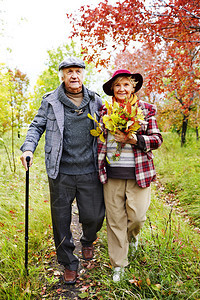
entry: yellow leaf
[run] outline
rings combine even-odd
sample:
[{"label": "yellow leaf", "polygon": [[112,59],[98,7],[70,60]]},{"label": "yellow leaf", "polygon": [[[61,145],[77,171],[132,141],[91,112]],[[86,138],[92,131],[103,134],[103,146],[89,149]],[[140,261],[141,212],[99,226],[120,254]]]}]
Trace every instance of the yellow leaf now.
[{"label": "yellow leaf", "polygon": [[104,125],[106,121],[107,122],[109,119],[110,121],[110,116],[106,115],[105,115],[103,117],[103,121]]},{"label": "yellow leaf", "polygon": [[135,132],[141,127],[138,122],[135,122],[133,126],[131,126],[130,130],[131,128],[131,131]]},{"label": "yellow leaf", "polygon": [[94,112],[94,117],[90,116],[92,115],[88,113],[87,115],[88,117],[89,118],[94,121],[95,121],[98,126],[99,126],[99,124],[96,118],[96,114]]},{"label": "yellow leaf", "polygon": [[105,106],[108,110],[109,109],[109,105],[107,101],[105,101]]},{"label": "yellow leaf", "polygon": [[105,139],[103,135],[103,133],[101,133],[99,137],[102,142],[105,143]]},{"label": "yellow leaf", "polygon": [[126,129],[127,129],[135,122],[131,121],[128,121],[127,124]]},{"label": "yellow leaf", "polygon": [[111,122],[107,121],[105,124],[105,126],[108,130],[113,131],[114,130],[114,126],[112,122],[110,121]]},{"label": "yellow leaf", "polygon": [[115,101],[113,105],[113,110],[115,110],[119,108],[119,104]]},{"label": "yellow leaf", "polygon": [[101,134],[102,130],[98,127],[97,126],[96,131],[100,134]]},{"label": "yellow leaf", "polygon": [[112,131],[114,127],[112,121],[110,120],[110,116],[106,115],[104,116],[103,117],[103,123],[104,123],[106,128],[111,131]]},{"label": "yellow leaf", "polygon": [[91,135],[94,136],[99,136],[100,135],[98,131],[94,129],[90,130]]},{"label": "yellow leaf", "polygon": [[110,107],[108,110],[108,115],[111,115],[112,111],[112,109]]},{"label": "yellow leaf", "polygon": [[107,156],[106,155],[106,160],[109,165],[110,163],[110,162]]},{"label": "yellow leaf", "polygon": [[88,113],[87,115],[89,119],[90,118],[92,120],[93,120],[95,119],[91,116],[92,115]]}]

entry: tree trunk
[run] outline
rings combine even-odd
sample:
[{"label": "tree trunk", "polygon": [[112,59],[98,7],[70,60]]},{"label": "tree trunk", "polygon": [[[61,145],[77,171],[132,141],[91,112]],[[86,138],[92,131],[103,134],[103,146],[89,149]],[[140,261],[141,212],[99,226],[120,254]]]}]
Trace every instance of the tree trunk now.
[{"label": "tree trunk", "polygon": [[187,116],[184,115],[182,126],[181,141],[181,145],[182,147],[185,143],[186,139],[186,134],[187,128],[188,120]]},{"label": "tree trunk", "polygon": [[196,139],[198,142],[199,138],[198,126],[196,126]]},{"label": "tree trunk", "polygon": [[12,118],[11,131],[12,139],[11,137],[12,152],[13,168],[13,169],[14,174],[16,170],[15,157],[14,142],[14,120],[13,105],[12,107]]}]

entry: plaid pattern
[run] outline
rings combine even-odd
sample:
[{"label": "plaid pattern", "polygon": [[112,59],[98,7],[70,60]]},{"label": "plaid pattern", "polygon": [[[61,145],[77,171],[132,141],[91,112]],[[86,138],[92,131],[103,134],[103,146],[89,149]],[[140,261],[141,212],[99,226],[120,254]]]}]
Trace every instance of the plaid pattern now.
[{"label": "plaid pattern", "polygon": [[[145,148],[143,151],[137,148],[133,144],[132,147],[134,152],[135,160],[135,166],[136,180],[139,186],[143,188],[150,186],[151,182],[156,180],[156,173],[153,161],[153,155],[152,151],[160,147],[163,141],[162,136],[158,128],[157,123],[155,118],[156,112],[156,106],[139,100],[139,105],[143,111],[145,117],[145,121],[147,121],[149,125],[142,125],[140,129],[137,132],[138,135],[142,135],[145,141]],[[100,110],[100,122],[104,129],[104,135],[106,142],[102,143],[98,137],[98,160],[99,176],[100,180],[103,184],[107,182],[106,165],[107,140],[107,136],[108,132],[107,129],[105,129],[102,118],[107,112],[107,108],[103,105]]]}]

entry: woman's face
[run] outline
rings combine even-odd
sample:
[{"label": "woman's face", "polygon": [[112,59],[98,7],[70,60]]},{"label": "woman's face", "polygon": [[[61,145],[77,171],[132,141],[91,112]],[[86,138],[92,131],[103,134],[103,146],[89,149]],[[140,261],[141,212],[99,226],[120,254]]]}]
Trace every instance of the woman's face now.
[{"label": "woman's face", "polygon": [[130,81],[127,77],[123,77],[122,79],[118,80],[116,78],[116,82],[114,82],[113,87],[114,96],[115,96],[117,102],[121,102],[126,99],[128,99],[130,98],[132,93],[134,92],[135,88],[133,88],[133,86]]}]

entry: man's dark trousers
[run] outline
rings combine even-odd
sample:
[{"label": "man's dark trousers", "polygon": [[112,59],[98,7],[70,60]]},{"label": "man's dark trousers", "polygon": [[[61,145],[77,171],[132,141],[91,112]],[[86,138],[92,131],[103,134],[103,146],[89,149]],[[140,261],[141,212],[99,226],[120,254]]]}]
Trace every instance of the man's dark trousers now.
[{"label": "man's dark trousers", "polygon": [[51,210],[54,238],[57,254],[58,262],[71,270],[77,270],[79,262],[78,258],[73,253],[75,246],[70,228],[72,215],[72,203],[76,197],[76,200],[79,212],[79,222],[82,223],[82,235],[80,240],[83,246],[90,246],[95,241],[97,237],[96,233],[101,229],[103,222],[105,213],[105,209],[103,197],[103,189],[96,172],[88,174],[80,175],[73,175],[59,174],[56,179],[49,178],[50,195],[51,201]]}]

